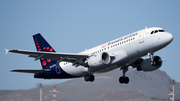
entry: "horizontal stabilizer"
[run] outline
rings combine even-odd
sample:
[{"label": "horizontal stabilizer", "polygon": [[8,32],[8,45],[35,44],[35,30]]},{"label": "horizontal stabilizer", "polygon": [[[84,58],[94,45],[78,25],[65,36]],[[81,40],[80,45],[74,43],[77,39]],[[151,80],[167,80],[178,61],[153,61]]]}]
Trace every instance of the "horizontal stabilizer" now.
[{"label": "horizontal stabilizer", "polygon": [[40,70],[11,70],[11,72],[15,72],[28,73],[46,73],[50,71],[50,69],[44,69]]}]

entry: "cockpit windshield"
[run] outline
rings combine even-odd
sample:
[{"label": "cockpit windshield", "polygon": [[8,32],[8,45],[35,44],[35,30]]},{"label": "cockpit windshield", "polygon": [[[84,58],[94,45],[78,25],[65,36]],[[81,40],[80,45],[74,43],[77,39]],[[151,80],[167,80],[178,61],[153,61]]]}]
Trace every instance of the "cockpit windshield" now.
[{"label": "cockpit windshield", "polygon": [[158,31],[159,30],[155,30],[154,33],[157,33]]},{"label": "cockpit windshield", "polygon": [[164,32],[164,30],[157,30],[160,32]]},{"label": "cockpit windshield", "polygon": [[163,30],[154,30],[156,31],[152,31],[151,34],[157,33],[158,32],[166,32]]}]

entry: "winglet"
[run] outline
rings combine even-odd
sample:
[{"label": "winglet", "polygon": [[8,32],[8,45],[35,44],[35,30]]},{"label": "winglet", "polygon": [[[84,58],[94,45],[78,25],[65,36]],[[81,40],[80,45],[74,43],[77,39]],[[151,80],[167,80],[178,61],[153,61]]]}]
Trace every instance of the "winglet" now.
[{"label": "winglet", "polygon": [[10,51],[8,49],[5,49],[6,53],[6,54]]}]

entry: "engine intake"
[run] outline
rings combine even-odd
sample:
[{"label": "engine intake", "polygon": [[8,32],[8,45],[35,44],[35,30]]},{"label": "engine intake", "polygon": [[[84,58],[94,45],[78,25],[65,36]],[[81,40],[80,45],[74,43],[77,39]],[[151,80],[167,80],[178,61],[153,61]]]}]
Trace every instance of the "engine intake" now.
[{"label": "engine intake", "polygon": [[103,52],[99,54],[93,56],[88,59],[88,65],[91,67],[97,67],[109,64],[110,62],[110,56],[107,52]]},{"label": "engine intake", "polygon": [[153,65],[151,59],[150,58],[144,59],[140,64],[138,68],[137,66],[137,70],[150,71],[152,71],[158,69],[162,66],[162,61],[160,57],[158,56],[154,56],[153,58],[154,62]]}]

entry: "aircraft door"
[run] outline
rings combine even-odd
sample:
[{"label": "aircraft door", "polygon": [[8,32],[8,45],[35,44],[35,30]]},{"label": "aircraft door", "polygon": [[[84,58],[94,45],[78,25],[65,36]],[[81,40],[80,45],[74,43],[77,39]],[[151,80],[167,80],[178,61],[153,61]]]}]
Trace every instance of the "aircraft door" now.
[{"label": "aircraft door", "polygon": [[145,30],[140,31],[138,32],[139,36],[138,35],[139,40],[139,44],[143,43],[144,41],[144,34]]},{"label": "aircraft door", "polygon": [[56,65],[56,73],[59,74],[61,73],[60,68],[60,66],[58,65]]}]

